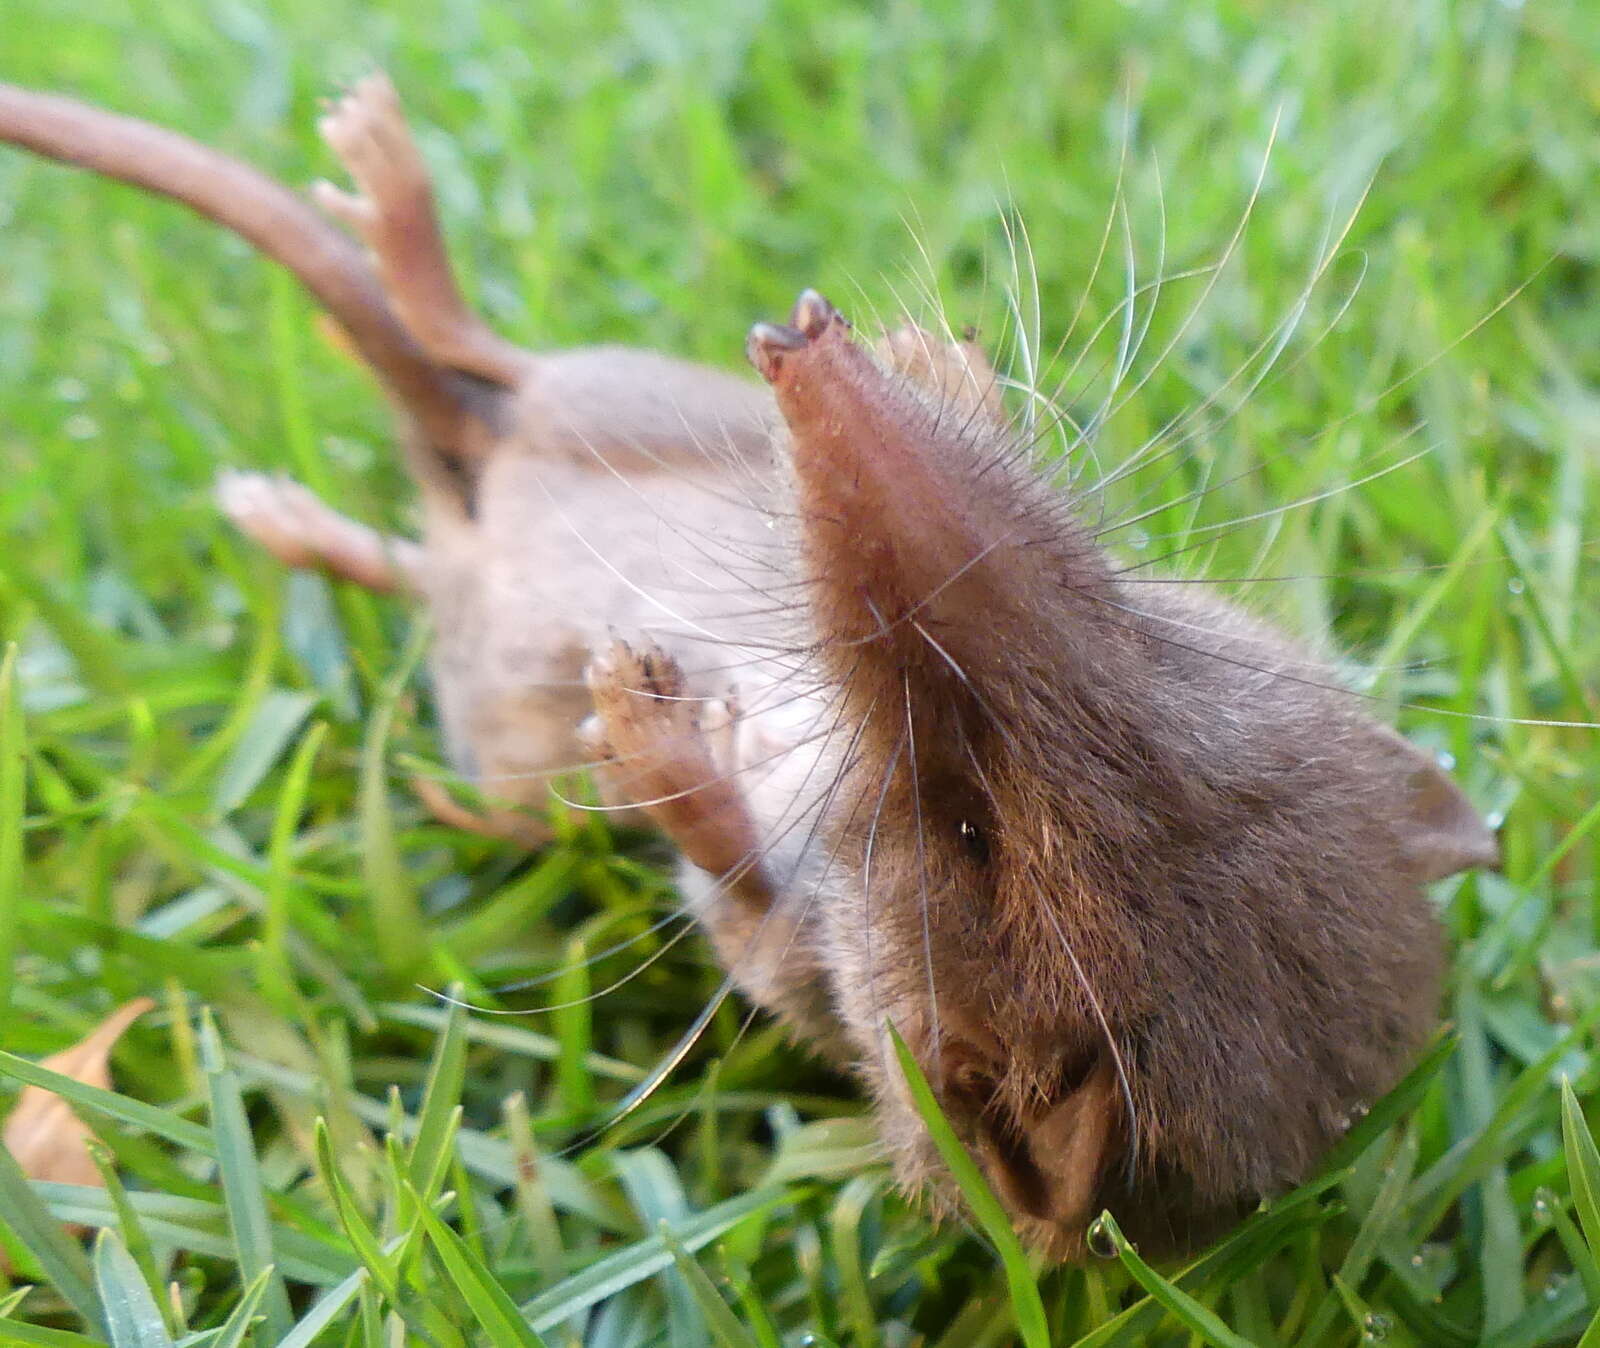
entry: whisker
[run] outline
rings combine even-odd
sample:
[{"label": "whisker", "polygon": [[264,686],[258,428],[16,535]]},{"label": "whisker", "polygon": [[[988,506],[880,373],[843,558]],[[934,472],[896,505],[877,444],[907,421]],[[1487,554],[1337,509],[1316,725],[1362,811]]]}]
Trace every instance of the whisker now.
[{"label": "whisker", "polygon": [[[1231,530],[1253,522],[1273,517],[1323,501],[1347,491],[1353,490],[1394,473],[1426,457],[1437,449],[1437,444],[1430,444],[1423,449],[1350,482],[1339,484],[1324,491],[1300,498],[1282,505],[1217,523],[1193,526],[1182,534],[1152,535],[1156,542],[1164,538],[1207,534],[1226,529]],[[1137,521],[1132,520],[1110,526],[1105,532],[1123,527]],[[1406,431],[1402,439],[1408,438],[1420,428],[1420,424]],[[1168,508],[1164,506],[1137,518],[1147,518]],[[1222,483],[1206,489],[1211,491],[1228,484]]]},{"label": "whisker", "polygon": [[1056,932],[1072,966],[1076,980],[1086,996],[1111,1056],[1128,1118],[1129,1150],[1127,1173],[1130,1179],[1136,1174],[1140,1144],[1137,1111],[1129,1073],[1118,1041],[1101,1002],[1086,973],[1070,939],[1053,908],[1046,904],[1044,910]]},{"label": "whisker", "polygon": [[[1227,655],[1217,650],[1195,646],[1145,631],[1145,635],[1172,647],[1228,665],[1306,687],[1334,693],[1374,704],[1450,719],[1505,726],[1581,729],[1600,729],[1600,721],[1512,717],[1466,711],[1401,700],[1395,701],[1380,695],[1367,693],[1340,684],[1288,674],[1280,668],[1259,665]],[[1145,619],[1153,616],[1158,621],[1168,621],[1159,615],[1147,615],[1106,597],[1074,586],[1066,586],[1066,591],[1083,600]]]},{"label": "whisker", "polygon": [[913,709],[909,672],[902,671],[906,727],[907,757],[911,780],[911,796],[915,829],[922,944],[930,1029],[929,1059],[936,1082],[942,1087],[943,1081],[940,1022],[934,972],[923,816]]},{"label": "whisker", "polygon": [[862,875],[862,913],[861,932],[865,965],[868,974],[872,1024],[878,1032],[874,1035],[881,1071],[888,1080],[889,1065],[881,1028],[885,1023],[883,1008],[879,997],[873,944],[872,901],[873,864],[878,831],[890,788],[901,757],[906,748],[904,737],[897,742],[886,766],[875,804],[864,848]]}]

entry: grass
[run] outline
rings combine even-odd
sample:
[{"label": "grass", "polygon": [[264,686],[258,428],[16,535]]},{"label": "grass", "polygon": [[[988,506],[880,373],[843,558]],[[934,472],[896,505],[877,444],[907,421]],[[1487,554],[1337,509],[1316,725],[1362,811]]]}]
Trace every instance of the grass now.
[{"label": "grass", "polygon": [[[1113,464],[1187,408],[1174,455],[1120,496],[1152,512],[1118,546],[1216,577],[1287,577],[1224,588],[1365,661],[1365,686],[1503,822],[1506,872],[1443,886],[1454,1035],[1323,1177],[1185,1268],[1148,1269],[1108,1226],[1092,1267],[1037,1270],[1038,1298],[1051,1343],[1553,1344],[1600,1341],[1593,1116],[1600,1099],[1600,845],[1593,836],[1600,733],[1538,722],[1599,720],[1592,550],[1600,535],[1600,12],[1583,0],[1256,5],[1240,0],[1066,6],[992,3],[415,3],[8,0],[0,77],[70,91],[183,128],[303,184],[332,167],[313,135],[317,99],[376,62],[391,70],[421,128],[467,285],[501,329],[535,346],[622,339],[735,365],[745,328],[814,283],[857,315],[891,310],[931,275],[954,322],[973,320],[1025,367],[1005,306],[1017,221],[1026,227],[1047,352],[1088,294],[1072,348],[1089,350],[1073,412],[1092,413],[1120,349],[1126,230],[1140,283],[1223,255],[1278,127],[1259,199],[1226,271],[1164,288],[1130,384],[1171,351],[1100,434],[1099,455]],[[0,1165],[0,1212],[27,1297],[0,1299],[0,1342],[245,1344],[972,1345],[1017,1339],[1007,1268],[973,1231],[932,1227],[885,1182],[851,1089],[727,1005],[682,1068],[618,1129],[593,1134],[718,987],[707,953],[652,929],[670,899],[657,847],[563,815],[559,843],[535,857],[429,823],[404,781],[440,756],[406,609],[277,568],[229,535],[207,497],[221,465],[288,469],[364,519],[407,526],[410,498],[371,384],[320,337],[304,297],[239,244],[171,207],[0,151],[0,637],[17,647],[0,688],[0,1068],[12,1085],[131,996],[161,1000],[116,1053],[119,1094],[76,1092],[124,1189],[32,1188]],[[1300,317],[1269,378],[1227,381],[1286,314]],[[1330,221],[1341,222],[1372,186],[1321,282],[1299,303]],[[529,1015],[463,1018],[417,990],[418,982]],[[62,1236],[56,1218],[113,1229],[86,1253]]]}]

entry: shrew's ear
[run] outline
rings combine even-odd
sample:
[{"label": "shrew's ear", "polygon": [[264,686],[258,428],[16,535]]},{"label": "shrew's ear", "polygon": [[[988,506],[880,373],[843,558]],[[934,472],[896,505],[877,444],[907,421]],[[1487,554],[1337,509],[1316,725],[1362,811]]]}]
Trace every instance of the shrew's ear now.
[{"label": "shrew's ear", "polygon": [[1432,882],[1469,868],[1498,866],[1501,852],[1493,831],[1458,786],[1430,756],[1387,728],[1378,728],[1380,749],[1407,787],[1407,810],[1399,822],[1403,851],[1419,881]]}]

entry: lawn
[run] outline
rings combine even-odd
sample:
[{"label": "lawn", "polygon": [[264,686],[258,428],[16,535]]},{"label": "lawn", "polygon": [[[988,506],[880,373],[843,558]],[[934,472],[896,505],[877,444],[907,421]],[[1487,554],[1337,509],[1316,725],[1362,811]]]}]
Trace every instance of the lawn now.
[{"label": "lawn", "polygon": [[[853,1090],[732,1001],[640,1108],[611,1123],[627,1094],[669,1058],[722,981],[703,945],[673,938],[669,857],[657,841],[554,806],[559,842],[535,855],[434,823],[408,786],[416,773],[446,775],[418,653],[427,633],[406,605],[283,569],[230,533],[209,496],[220,467],[284,469],[367,521],[416,527],[386,408],[289,278],[181,209],[0,149],[0,636],[13,647],[0,698],[0,1091],[137,995],[157,1001],[115,1051],[115,1096],[88,1093],[82,1115],[105,1145],[111,1190],[28,1184],[0,1156],[0,1236],[26,1298],[0,1298],[0,1343],[637,1345],[1303,1344],[1600,1344],[1600,1165],[1582,1115],[1600,1113],[1600,811],[1600,626],[1589,603],[1600,522],[1600,9],[1584,0],[1259,5],[1242,0],[1108,4],[470,0],[363,7],[346,0],[6,0],[0,78],[69,92],[182,129],[303,186],[335,168],[314,132],[319,100],[377,63],[395,77],[441,188],[444,222],[469,292],[503,332],[533,347],[624,340],[738,368],[745,329],[814,284],[860,320],[932,308],[981,331],[1006,369],[1082,421],[1121,386],[1087,463],[1116,464],[1160,432],[1167,452],[1116,490],[1143,518],[1115,540],[1122,556],[1199,577],[1343,653],[1347,679],[1417,742],[1438,751],[1501,830],[1505,869],[1438,888],[1454,956],[1441,1043],[1399,1097],[1374,1108],[1324,1179],[1274,1204],[1197,1263],[1145,1270],[1134,1257],[1014,1274],[977,1229],[933,1225],[890,1184]],[[81,1252],[54,1219],[120,1231]],[[450,986],[505,1015],[452,1013],[435,992]]]}]

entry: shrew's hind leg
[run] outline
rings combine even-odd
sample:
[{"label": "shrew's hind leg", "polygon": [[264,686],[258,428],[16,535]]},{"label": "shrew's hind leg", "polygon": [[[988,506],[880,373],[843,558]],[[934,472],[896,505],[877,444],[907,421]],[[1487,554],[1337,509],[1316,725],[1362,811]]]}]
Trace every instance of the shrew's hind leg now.
[{"label": "shrew's hind leg", "polygon": [[434,361],[501,385],[517,385],[531,360],[527,352],[495,334],[465,303],[453,275],[439,227],[432,186],[425,163],[405,121],[397,93],[386,75],[377,72],[361,79],[350,93],[337,101],[320,125],[324,137],[351,175],[358,190],[353,194],[322,182],[314,189],[317,202],[358,234],[371,249],[388,296],[404,326]]},{"label": "shrew's hind leg", "polygon": [[980,412],[1001,423],[1005,418],[999,378],[982,349],[973,340],[947,341],[908,321],[898,328],[885,333],[875,348],[885,364],[919,383],[946,402],[970,414]]},{"label": "shrew's hind leg", "polygon": [[413,541],[384,535],[337,512],[301,484],[281,476],[231,471],[220,474],[215,489],[218,504],[236,527],[290,567],[322,570],[378,593],[418,594],[424,565],[423,548]]}]

